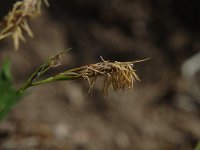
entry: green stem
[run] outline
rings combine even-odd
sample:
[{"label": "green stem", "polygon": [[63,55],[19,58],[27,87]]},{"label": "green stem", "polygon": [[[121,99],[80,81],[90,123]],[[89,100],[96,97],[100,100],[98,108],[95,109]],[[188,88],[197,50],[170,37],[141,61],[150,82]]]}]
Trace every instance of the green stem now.
[{"label": "green stem", "polygon": [[31,86],[40,85],[38,84],[43,84],[55,81],[66,80],[74,80],[81,77],[79,76],[81,75],[66,75],[68,76],[65,75],[59,74],[53,77],[50,77],[44,80],[38,81],[31,84]]},{"label": "green stem", "polygon": [[[53,57],[49,58],[49,60],[48,60],[36,69],[36,71],[31,74],[31,75],[22,86],[16,93],[7,103],[0,111],[0,121],[3,119],[6,114],[12,107],[14,105],[18,102],[19,99],[25,92],[29,87],[41,84],[48,83],[53,81],[64,80],[71,80],[81,77],[76,74],[69,72],[68,72],[64,74],[61,73],[53,77],[48,78],[44,80],[39,81],[35,81],[48,71],[51,67],[55,67],[59,62],[59,58],[65,53],[67,52],[65,51],[63,52],[58,54]],[[68,50],[70,50],[69,48]]]},{"label": "green stem", "polygon": [[19,99],[20,101],[20,98],[25,92],[28,88],[32,86],[32,82],[34,81],[47,71],[50,67],[49,67],[48,63],[45,63],[39,67],[28,79],[16,93],[8,102],[3,108],[0,112],[0,122],[3,119],[6,114],[12,107],[13,106],[18,102]]},{"label": "green stem", "polygon": [[73,80],[81,77],[80,76],[80,75],[69,72],[67,74],[66,71],[63,75],[63,73],[61,73],[53,77],[50,77],[44,80],[39,81],[35,82],[33,82],[34,80],[32,79],[39,78],[36,75],[38,71],[36,71],[24,84],[17,92],[8,102],[0,112],[0,120],[2,120],[7,112],[17,103],[19,99],[25,92],[29,87],[41,84],[43,84],[55,81],[64,80]]},{"label": "green stem", "polygon": [[12,97],[1,111],[0,114],[0,120],[2,120],[7,112],[10,110],[13,105],[15,105],[22,95],[24,94],[25,90],[21,89],[19,90],[18,90],[16,94]]}]

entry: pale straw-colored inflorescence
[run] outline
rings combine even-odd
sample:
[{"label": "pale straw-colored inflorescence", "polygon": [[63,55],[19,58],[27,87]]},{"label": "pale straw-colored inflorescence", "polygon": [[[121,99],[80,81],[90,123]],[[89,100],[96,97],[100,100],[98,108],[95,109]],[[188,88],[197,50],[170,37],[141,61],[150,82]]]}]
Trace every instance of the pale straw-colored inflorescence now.
[{"label": "pale straw-colored inflorescence", "polygon": [[42,1],[48,6],[49,6],[48,1],[46,0],[23,0],[21,1],[17,1],[14,5],[11,11],[5,17],[2,23],[1,27],[0,36],[0,40],[4,39],[11,36],[12,37],[15,49],[17,50],[19,46],[19,42],[20,40],[25,41],[24,34],[25,31],[30,37],[33,37],[33,34],[28,24],[28,20],[33,18],[41,14],[41,5]]},{"label": "pale straw-colored inflorescence", "polygon": [[102,77],[104,81],[103,87],[102,88],[102,92],[105,94],[107,94],[110,86],[111,87],[115,90],[115,91],[121,89],[124,91],[127,88],[133,88],[135,81],[140,81],[140,79],[136,73],[136,70],[133,68],[135,63],[136,63],[148,60],[147,59],[134,61],[130,62],[116,62],[118,61],[112,62],[106,61],[102,59],[102,62],[101,62],[94,64],[86,65],[79,68],[74,69],[67,71],[67,74],[73,76],[73,75],[79,78],[83,78],[87,80],[90,87],[89,92],[90,94],[91,90],[94,86],[98,77]]}]

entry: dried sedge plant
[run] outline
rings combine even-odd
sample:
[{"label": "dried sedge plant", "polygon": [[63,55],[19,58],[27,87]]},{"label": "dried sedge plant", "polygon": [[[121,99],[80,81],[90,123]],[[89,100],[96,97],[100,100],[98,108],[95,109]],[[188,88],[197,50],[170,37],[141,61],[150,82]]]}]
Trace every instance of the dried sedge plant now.
[{"label": "dried sedge plant", "polygon": [[47,0],[25,0],[21,1],[17,1],[14,5],[12,9],[4,19],[1,26],[0,39],[1,40],[11,36],[12,37],[15,49],[17,50],[19,46],[19,41],[21,40],[25,42],[24,33],[24,32],[28,34],[31,37],[33,37],[33,34],[28,24],[28,20],[34,18],[39,15],[41,14],[41,5],[42,1],[47,5],[45,6],[49,6],[49,4]]},{"label": "dried sedge plant", "polygon": [[[112,62],[106,61],[101,57],[102,62],[97,63],[95,64],[91,64],[79,67],[80,68],[75,68],[65,71],[54,76],[40,81],[34,82],[30,85],[35,85],[61,80],[67,80],[84,79],[88,81],[90,87],[88,93],[90,93],[95,84],[97,79],[100,77],[102,77],[104,81],[103,88],[102,86],[102,91],[105,95],[106,94],[108,93],[109,87],[111,87],[116,91],[120,89],[124,91],[127,88],[133,88],[135,81],[140,81],[140,79],[136,73],[136,70],[133,68],[135,63],[137,63],[145,61],[149,59],[150,58],[139,60],[137,60],[129,62],[116,62],[118,61]],[[62,53],[50,58],[48,62],[48,67],[56,67],[61,64],[60,59],[63,54],[64,53]],[[41,74],[41,72],[37,72],[37,74]],[[43,66],[42,68],[47,68]]]},{"label": "dried sedge plant", "polygon": [[0,112],[0,118],[1,120],[4,116],[9,110],[16,102],[16,97],[19,97],[24,94],[25,91],[30,87],[55,81],[65,80],[69,80],[84,79],[88,81],[90,87],[88,92],[90,93],[96,81],[101,76],[104,80],[104,84],[102,88],[102,91],[104,94],[108,94],[109,87],[111,87],[116,91],[122,89],[120,90],[124,90],[127,88],[133,88],[135,81],[140,81],[135,69],[133,68],[135,63],[143,62],[149,59],[145,59],[128,62],[116,62],[118,61],[112,62],[106,61],[101,58],[101,62],[95,64],[91,64],[67,70],[56,75],[42,80],[38,79],[47,72],[50,68],[54,67],[58,67],[61,63],[60,59],[66,52],[66,51],[49,58],[48,60],[39,67],[36,70],[21,87],[16,94]]},{"label": "dried sedge plant", "polygon": [[84,66],[83,66],[79,68],[69,70],[63,73],[61,73],[61,75],[65,75],[69,76],[69,75],[73,76],[77,78],[82,78],[87,80],[89,84],[90,88],[88,92],[89,93],[90,93],[92,88],[93,88],[98,77],[103,77],[104,83],[102,89],[102,93],[104,94],[108,94],[108,90],[110,86],[111,87],[116,91],[120,89],[124,90],[127,88],[133,88],[134,83],[136,80],[139,81],[141,81],[136,73],[136,70],[133,69],[133,65],[136,63],[144,61],[148,60],[147,59],[134,61],[130,62],[116,62],[118,61],[112,62],[106,61],[101,58],[102,60],[102,62],[97,63]]}]

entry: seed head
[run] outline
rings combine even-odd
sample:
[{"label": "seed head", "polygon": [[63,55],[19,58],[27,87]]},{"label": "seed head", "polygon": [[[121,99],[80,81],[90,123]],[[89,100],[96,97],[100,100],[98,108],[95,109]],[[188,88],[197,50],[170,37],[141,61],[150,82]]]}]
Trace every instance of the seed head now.
[{"label": "seed head", "polygon": [[102,89],[102,91],[104,94],[108,94],[109,87],[112,87],[115,91],[120,90],[120,89],[124,91],[127,88],[133,88],[134,84],[136,81],[140,81],[140,79],[136,73],[136,70],[133,68],[135,63],[136,63],[148,60],[147,59],[134,61],[130,62],[116,62],[118,61],[112,62],[106,61],[102,59],[102,62],[98,62],[100,63],[86,65],[79,68],[74,69],[67,71],[68,73],[70,72],[72,76],[74,74],[76,77],[85,79],[88,81],[90,88],[88,92],[90,93],[92,88],[94,87],[94,83],[95,84],[98,77],[103,77],[104,83]]},{"label": "seed head", "polygon": [[[41,6],[42,0],[23,0],[21,1],[17,1],[14,5],[12,9],[4,19],[2,23],[0,34],[0,40],[2,40],[6,38],[11,36],[13,39],[14,46],[16,50],[18,49],[19,45],[19,41],[21,40],[25,42],[24,34],[23,34],[24,32],[28,34],[31,37],[33,37],[33,34],[28,24],[29,19],[31,19],[39,15],[41,10]],[[48,1],[47,0],[43,0],[46,5],[48,5]]]}]

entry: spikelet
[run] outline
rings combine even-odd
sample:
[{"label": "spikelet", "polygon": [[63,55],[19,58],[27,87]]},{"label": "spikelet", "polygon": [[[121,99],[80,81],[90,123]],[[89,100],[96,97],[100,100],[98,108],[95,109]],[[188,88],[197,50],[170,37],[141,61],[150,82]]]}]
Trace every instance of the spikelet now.
[{"label": "spikelet", "polygon": [[112,87],[115,91],[120,90],[120,89],[124,91],[127,88],[133,88],[134,84],[136,81],[140,81],[140,79],[136,73],[136,70],[134,70],[134,64],[140,62],[148,60],[148,59],[139,60],[130,62],[116,62],[118,61],[112,62],[106,61],[102,59],[104,61],[94,64],[86,65],[79,68],[74,69],[66,71],[67,75],[70,73],[71,76],[77,76],[75,77],[86,79],[88,82],[90,87],[88,93],[90,93],[92,88],[93,88],[98,77],[103,77],[104,83],[103,87],[102,88],[102,93],[104,94],[108,94],[109,87]]},{"label": "spikelet", "polygon": [[[25,41],[24,35],[23,37],[24,32],[28,34],[31,37],[33,37],[33,34],[28,24],[28,20],[34,18],[39,15],[41,14],[41,6],[42,0],[22,0],[24,1],[19,1],[14,4],[13,8],[4,19],[4,20],[2,23],[2,25],[0,33],[0,40],[2,40],[8,37],[12,36],[13,41],[15,50],[17,50],[19,47],[19,41]],[[44,3],[48,6],[49,6],[49,4],[47,0],[43,0]]]}]

